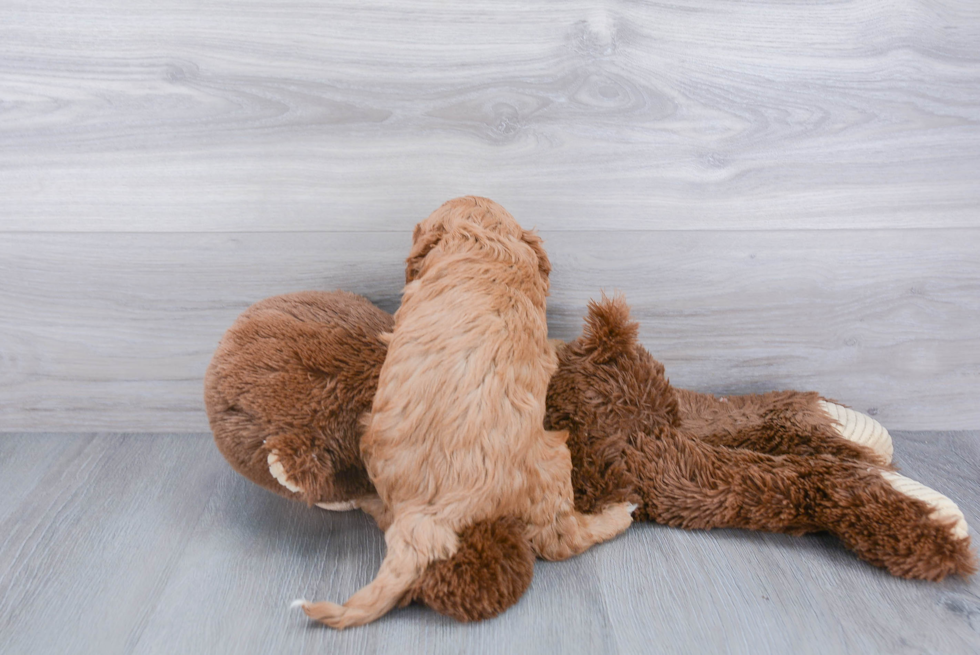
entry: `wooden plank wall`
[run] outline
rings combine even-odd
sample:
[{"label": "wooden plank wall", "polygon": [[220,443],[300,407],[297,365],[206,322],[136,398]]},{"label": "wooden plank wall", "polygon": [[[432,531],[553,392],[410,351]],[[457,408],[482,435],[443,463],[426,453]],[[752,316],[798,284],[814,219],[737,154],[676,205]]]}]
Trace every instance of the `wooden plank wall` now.
[{"label": "wooden plank wall", "polygon": [[814,388],[902,429],[964,429],[980,427],[980,88],[980,5],[972,0],[847,0],[831,3],[737,2],[543,2],[241,1],[233,3],[9,0],[0,5],[0,430],[203,431],[201,377],[221,333],[248,304],[268,295],[307,288],[344,288],[365,294],[389,310],[395,309],[412,226],[448,197],[469,193],[491,196],[544,235],[555,269],[549,319],[556,337],[574,337],[588,299],[603,290],[625,292],[643,326],[641,337],[677,385],[724,393]]}]

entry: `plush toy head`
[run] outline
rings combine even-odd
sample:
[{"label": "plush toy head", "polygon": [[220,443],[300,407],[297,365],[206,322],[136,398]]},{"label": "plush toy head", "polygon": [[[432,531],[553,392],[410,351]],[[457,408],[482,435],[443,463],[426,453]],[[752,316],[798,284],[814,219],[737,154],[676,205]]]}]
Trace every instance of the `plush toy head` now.
[{"label": "plush toy head", "polygon": [[[378,336],[393,329],[393,318],[360,296],[348,293],[301,292],[262,300],[245,311],[223,337],[205,377],[205,402],[217,447],[237,472],[272,492],[308,503],[342,504],[374,493],[359,453],[360,417],[370,409],[386,347]],[[285,488],[269,472],[268,454],[275,449],[283,467],[287,468],[298,492]]]}]

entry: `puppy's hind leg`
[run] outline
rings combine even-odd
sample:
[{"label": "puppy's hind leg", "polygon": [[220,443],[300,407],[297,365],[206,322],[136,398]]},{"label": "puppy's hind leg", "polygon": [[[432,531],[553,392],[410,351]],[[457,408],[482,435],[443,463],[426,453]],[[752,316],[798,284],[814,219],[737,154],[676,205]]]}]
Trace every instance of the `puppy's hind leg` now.
[{"label": "puppy's hind leg", "polygon": [[355,506],[368,514],[373,518],[380,529],[386,532],[392,523],[393,517],[391,510],[384,503],[378,495],[362,497],[355,501]]},{"label": "puppy's hind leg", "polygon": [[532,528],[529,537],[533,548],[540,557],[550,560],[562,560],[580,554],[593,545],[611,539],[627,529],[632,524],[632,513],[637,507],[630,503],[616,503],[595,514],[582,514],[574,510],[557,516],[552,523]]},{"label": "puppy's hind leg", "polygon": [[538,501],[532,503],[528,520],[528,530],[527,535],[536,554],[545,559],[558,560],[566,559],[583,552],[593,545],[612,538],[627,529],[632,522],[632,513],[637,506],[626,502],[613,504],[594,514],[583,514],[574,510],[573,491],[571,480],[571,454],[566,445],[567,433],[563,431],[553,432],[545,430],[539,442],[544,449],[539,452],[537,472],[540,476],[537,481],[541,486],[530,495]]},{"label": "puppy's hind leg", "polygon": [[303,601],[299,604],[308,616],[336,629],[366,624],[377,619],[392,609],[411,588],[431,561],[452,556],[458,546],[458,538],[455,532],[447,526],[438,523],[431,518],[410,515],[396,518],[386,532],[387,552],[378,573],[373,581],[356,593],[342,606],[328,602],[311,603]]}]

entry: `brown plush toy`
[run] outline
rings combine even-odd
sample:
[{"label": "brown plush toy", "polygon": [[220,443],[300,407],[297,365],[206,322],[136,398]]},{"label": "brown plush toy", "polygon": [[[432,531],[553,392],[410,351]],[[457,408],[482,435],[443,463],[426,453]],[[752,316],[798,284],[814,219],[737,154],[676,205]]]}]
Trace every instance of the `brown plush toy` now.
[{"label": "brown plush toy", "polygon": [[[662,366],[640,345],[624,299],[591,303],[583,335],[558,347],[559,365],[548,390],[546,428],[568,430],[577,508],[588,513],[625,499],[639,505],[633,518],[689,529],[732,527],[795,534],[830,531],[861,558],[900,577],[939,580],[948,574],[970,575],[977,569],[963,513],[948,498],[893,471],[891,437],[876,421],[811,393],[781,392],[723,398],[671,388]],[[276,494],[335,510],[361,508],[372,513],[378,501],[359,455],[360,415],[369,410],[386,349],[379,335],[392,329],[393,318],[360,296],[342,292],[306,292],[265,299],[246,310],[224,336],[207,372],[205,398],[211,426],[220,451],[239,473]],[[476,524],[461,534],[460,548],[452,558],[432,564],[403,602],[418,601],[462,621],[490,618],[515,603],[530,585],[534,556],[516,520]]]}]

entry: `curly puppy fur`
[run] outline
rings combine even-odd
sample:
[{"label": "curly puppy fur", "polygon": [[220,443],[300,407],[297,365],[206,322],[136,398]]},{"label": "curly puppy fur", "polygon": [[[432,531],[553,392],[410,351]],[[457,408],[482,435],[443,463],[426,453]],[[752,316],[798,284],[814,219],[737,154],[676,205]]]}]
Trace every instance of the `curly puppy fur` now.
[{"label": "curly puppy fur", "polygon": [[477,521],[513,516],[525,524],[525,534],[536,554],[549,559],[565,559],[625,530],[631,521],[628,503],[614,504],[591,516],[574,511],[567,433],[544,430],[545,394],[557,360],[547,337],[545,310],[550,266],[539,237],[522,229],[504,209],[488,199],[468,197],[449,201],[416,227],[406,272],[406,283],[361,445],[361,453],[381,501],[387,553],[376,578],[341,606],[327,602],[302,604],[304,611],[312,618],[338,629],[373,621],[395,606],[412,589],[430,563],[451,557],[459,547],[458,534]]}]

